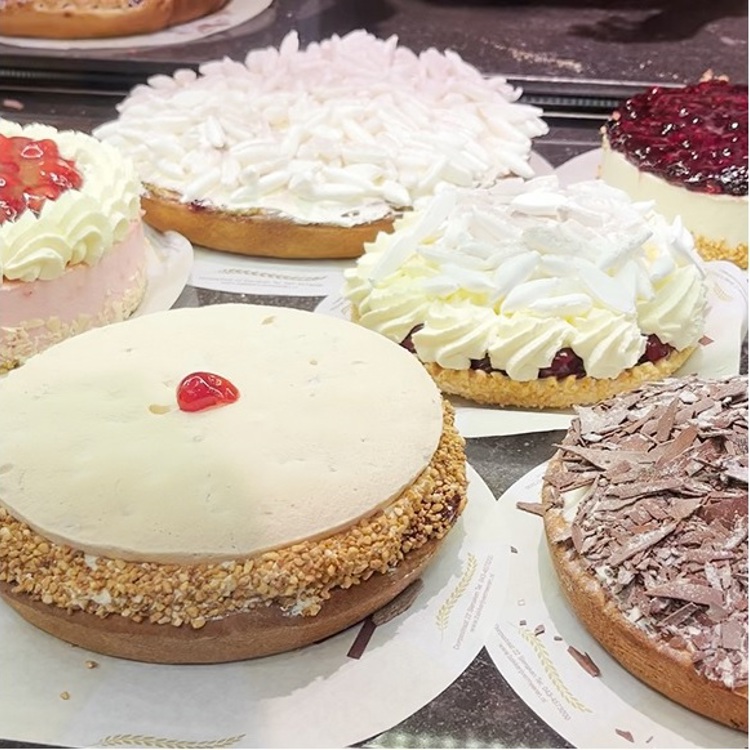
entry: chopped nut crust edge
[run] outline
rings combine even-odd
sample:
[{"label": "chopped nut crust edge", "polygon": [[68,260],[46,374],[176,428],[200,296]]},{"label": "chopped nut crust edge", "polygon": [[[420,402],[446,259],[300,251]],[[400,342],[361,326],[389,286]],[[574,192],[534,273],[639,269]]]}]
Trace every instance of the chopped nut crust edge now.
[{"label": "chopped nut crust edge", "polygon": [[422,363],[444,393],[463,397],[479,403],[498,406],[512,406],[534,408],[566,408],[576,405],[593,404],[620,393],[631,390],[645,383],[666,378],[680,368],[693,352],[694,346],[685,349],[671,352],[656,363],[647,362],[628,369],[613,379],[599,379],[588,376],[578,378],[572,375],[564,378],[547,377],[525,382],[516,381],[498,372],[487,373],[481,370],[447,370],[434,363]]},{"label": "chopped nut crust edge", "polygon": [[103,617],[116,613],[137,622],[203,627],[207,621],[272,603],[294,614],[315,616],[333,588],[348,588],[368,579],[373,573],[385,573],[397,565],[407,553],[424,545],[430,539],[441,539],[455,523],[467,502],[464,441],[453,425],[453,407],[443,401],[443,434],[430,463],[411,485],[385,509],[328,538],[296,544],[247,559],[208,564],[184,565],[130,562],[102,557],[90,558],[81,551],[49,542],[0,507],[0,581],[11,584],[13,593],[24,593],[34,600],[71,611],[80,610]]}]

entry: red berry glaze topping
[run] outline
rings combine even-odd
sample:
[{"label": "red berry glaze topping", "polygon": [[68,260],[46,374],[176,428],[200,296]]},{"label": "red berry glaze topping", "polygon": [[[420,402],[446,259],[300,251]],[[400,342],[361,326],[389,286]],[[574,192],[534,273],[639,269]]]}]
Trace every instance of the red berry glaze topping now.
[{"label": "red berry glaze topping", "polygon": [[678,89],[655,87],[624,102],[605,125],[607,138],[613,149],[622,153],[642,171],[654,173],[668,181],[698,192],[743,196],[748,194],[748,86],[731,84],[725,80],[712,79]]},{"label": "red berry glaze topping", "polygon": [[182,379],[177,388],[177,400],[180,410],[190,412],[198,411],[235,402],[239,397],[239,391],[229,380],[213,373],[205,372],[194,372]]},{"label": "red berry glaze topping", "polygon": [[83,177],[71,161],[61,157],[55,142],[48,139],[38,141],[23,137],[8,137],[0,135],[0,224],[6,221],[14,220],[28,208],[38,215],[46,200],[56,200],[64,191],[81,188]]}]

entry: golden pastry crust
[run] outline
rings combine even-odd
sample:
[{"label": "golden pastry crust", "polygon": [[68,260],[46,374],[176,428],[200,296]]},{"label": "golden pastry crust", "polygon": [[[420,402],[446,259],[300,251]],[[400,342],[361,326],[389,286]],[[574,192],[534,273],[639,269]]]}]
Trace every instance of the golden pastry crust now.
[{"label": "golden pastry crust", "polygon": [[481,370],[447,370],[434,363],[422,363],[443,393],[464,397],[480,404],[532,408],[568,408],[574,405],[592,404],[626,391],[631,390],[644,383],[665,378],[680,368],[694,351],[694,346],[679,351],[675,350],[657,362],[640,364],[628,369],[614,379],[598,379],[587,376],[580,378],[570,376],[560,379],[552,377],[541,378],[531,381],[516,381],[498,372],[487,373]]},{"label": "golden pastry crust", "polygon": [[3,34],[14,36],[63,39],[76,38],[101,38],[125,36],[155,32],[168,27],[184,23],[218,11],[227,4],[228,0],[141,0],[135,4],[128,0],[7,0],[0,10]]},{"label": "golden pastry crust", "polygon": [[346,227],[327,224],[303,224],[281,218],[272,212],[257,209],[232,212],[208,206],[180,203],[179,194],[147,184],[142,200],[145,221],[159,231],[175,230],[181,233],[193,243],[213,249],[247,255],[303,259],[326,258],[355,258],[363,253],[365,243],[373,241],[380,231],[391,232],[395,215],[373,222]]},{"label": "golden pastry crust", "polygon": [[313,617],[325,617],[328,599],[339,589],[355,588],[378,572],[385,579],[409,554],[444,537],[462,513],[466,500],[466,485],[464,442],[454,427],[452,406],[444,401],[443,432],[437,449],[426,469],[388,507],[332,536],[263,553],[253,558],[209,564],[184,565],[131,562],[100,557],[92,558],[79,551],[49,542],[0,507],[0,593],[12,599],[43,604],[61,616],[80,610],[98,620],[117,613],[135,624],[147,623],[199,631],[210,622],[238,613],[270,608]]},{"label": "golden pastry crust", "polygon": [[716,260],[724,260],[732,262],[743,269],[748,269],[748,248],[747,244],[741,244],[734,246],[728,244],[722,241],[715,241],[700,235],[695,235],[694,237],[696,248],[703,259],[707,261]]},{"label": "golden pastry crust", "polygon": [[[627,619],[597,580],[586,568],[570,542],[566,541],[569,524],[563,516],[558,490],[545,482],[542,493],[545,534],[550,555],[559,581],[565,595],[576,615],[595,639],[619,662],[631,673],[666,696],[694,711],[729,726],[746,732],[748,728],[748,694],[746,686],[736,690],[732,690],[702,675],[694,668],[691,655],[687,650],[675,648],[663,641],[657,641]],[[563,454],[558,451],[550,462],[548,473],[560,467]]]}]

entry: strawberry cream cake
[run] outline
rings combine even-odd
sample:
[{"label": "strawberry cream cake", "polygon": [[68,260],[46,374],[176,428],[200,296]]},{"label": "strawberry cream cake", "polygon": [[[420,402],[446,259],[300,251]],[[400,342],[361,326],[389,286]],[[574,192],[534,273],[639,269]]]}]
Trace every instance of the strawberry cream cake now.
[{"label": "strawberry cream cake", "polygon": [[706,260],[725,259],[747,268],[748,246],[748,94],[746,85],[735,85],[718,78],[709,79],[683,88],[656,87],[630,98],[616,111],[603,129],[603,153],[600,176],[607,183],[624,190],[636,201],[654,201],[656,210],[671,220],[679,215],[687,229],[692,232],[699,252]]},{"label": "strawberry cream cake", "polygon": [[706,293],[702,265],[689,233],[676,221],[670,225],[645,204],[633,203],[626,194],[599,181],[583,182],[561,189],[555,176],[526,181],[510,178],[486,190],[444,190],[398,222],[393,234],[381,234],[346,275],[345,292],[352,304],[352,318],[414,352],[444,392],[487,404],[532,407],[560,407],[592,402],[675,372],[687,359],[703,335]]},{"label": "strawberry cream cake", "polygon": [[119,106],[119,118],[95,130],[95,135],[133,157],[146,188],[143,200],[145,220],[160,230],[173,229],[209,248],[250,254],[295,257],[357,257],[365,242],[391,227],[394,219],[421,197],[432,195],[441,185],[468,186],[490,184],[507,175],[534,176],[529,161],[532,139],[547,132],[539,109],[516,102],[520,94],[501,77],[485,77],[453,52],[430,49],[418,54],[398,44],[395,36],[383,41],[361,30],[300,48],[297,33],[291,32],[278,47],[252,50],[242,62],[225,59],[202,64],[199,73],[182,69],[170,76],[160,75],[135,88]]},{"label": "strawberry cream cake", "polygon": [[114,149],[85,134],[36,124],[24,126],[0,119],[0,270],[3,276],[0,291],[0,370],[12,368],[54,343],[93,327],[125,319],[133,312],[142,299],[146,285],[146,247],[139,203],[140,185],[132,165]]},{"label": "strawberry cream cake", "polygon": [[32,623],[70,642],[117,656],[157,662],[219,662],[279,652],[312,643],[352,625],[389,602],[419,577],[460,515],[466,502],[465,445],[453,426],[452,410],[422,367],[408,352],[381,336],[349,322],[292,309],[236,304],[172,310],[89,331],[48,349],[0,381],[0,456],[0,595]]}]

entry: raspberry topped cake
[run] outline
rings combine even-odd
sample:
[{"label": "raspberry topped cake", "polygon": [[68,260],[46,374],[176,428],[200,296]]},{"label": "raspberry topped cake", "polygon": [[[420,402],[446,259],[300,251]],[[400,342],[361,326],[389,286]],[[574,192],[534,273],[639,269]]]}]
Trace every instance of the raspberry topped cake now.
[{"label": "raspberry topped cake", "polygon": [[147,661],[183,663],[223,662],[284,651],[318,641],[369,616],[416,580],[460,517],[466,501],[465,445],[453,425],[453,412],[422,367],[407,352],[378,335],[349,322],[286,308],[234,304],[172,310],[89,331],[48,349],[0,381],[0,456],[0,595],[31,622],[61,638],[103,653]]},{"label": "raspberry topped cake", "polygon": [[444,191],[398,222],[393,234],[381,234],[346,275],[345,292],[352,304],[352,318],[416,353],[444,392],[491,405],[557,408],[592,402],[675,372],[687,359],[703,335],[706,297],[702,263],[694,251],[692,239],[677,221],[670,225],[645,204],[633,203],[624,193],[599,181],[583,182],[561,189],[555,176],[525,181],[508,179],[486,190]]},{"label": "raspberry topped cake", "polygon": [[748,236],[748,86],[732,84],[719,78],[710,79],[682,88],[656,87],[630,98],[616,111],[603,129],[603,153],[600,176],[604,181],[627,192],[633,199],[654,201],[656,210],[671,220],[678,215],[694,236],[697,249],[705,259],[727,259],[747,269]]},{"label": "raspberry topped cake", "polygon": [[249,254],[289,257],[357,257],[365,243],[392,226],[395,217],[443,185],[466,186],[489,184],[507,175],[534,176],[529,161],[532,139],[547,132],[539,109],[516,102],[520,94],[499,76],[486,78],[452,51],[427,50],[419,54],[399,45],[395,36],[383,41],[361,30],[300,48],[296,33],[289,33],[278,48],[251,50],[243,62],[226,59],[202,64],[199,73],[181,69],[171,76],[158,75],[136,89],[118,106],[119,118],[96,129],[95,135],[133,157],[147,190],[143,201],[146,221],[161,230],[175,229],[193,241],[211,248]]},{"label": "raspberry topped cake", "polygon": [[0,370],[12,368],[54,343],[92,327],[122,320],[133,312],[142,299],[146,285],[146,247],[139,207],[140,184],[132,165],[110,147],[85,134],[36,124],[24,126],[0,119],[0,285]]},{"label": "raspberry topped cake", "polygon": [[3,34],[14,36],[63,39],[70,38],[103,38],[155,32],[168,27],[184,23],[217,11],[227,4],[228,0],[5,0],[0,5],[0,26]]},{"label": "raspberry topped cake", "polygon": [[701,714],[746,732],[748,727],[747,683],[748,679],[748,454],[747,450],[748,384],[744,376],[721,380],[667,379],[588,408],[581,408],[546,472],[543,491],[544,522],[549,550],[563,590],[576,614],[595,638],[632,673],[672,699]]}]

